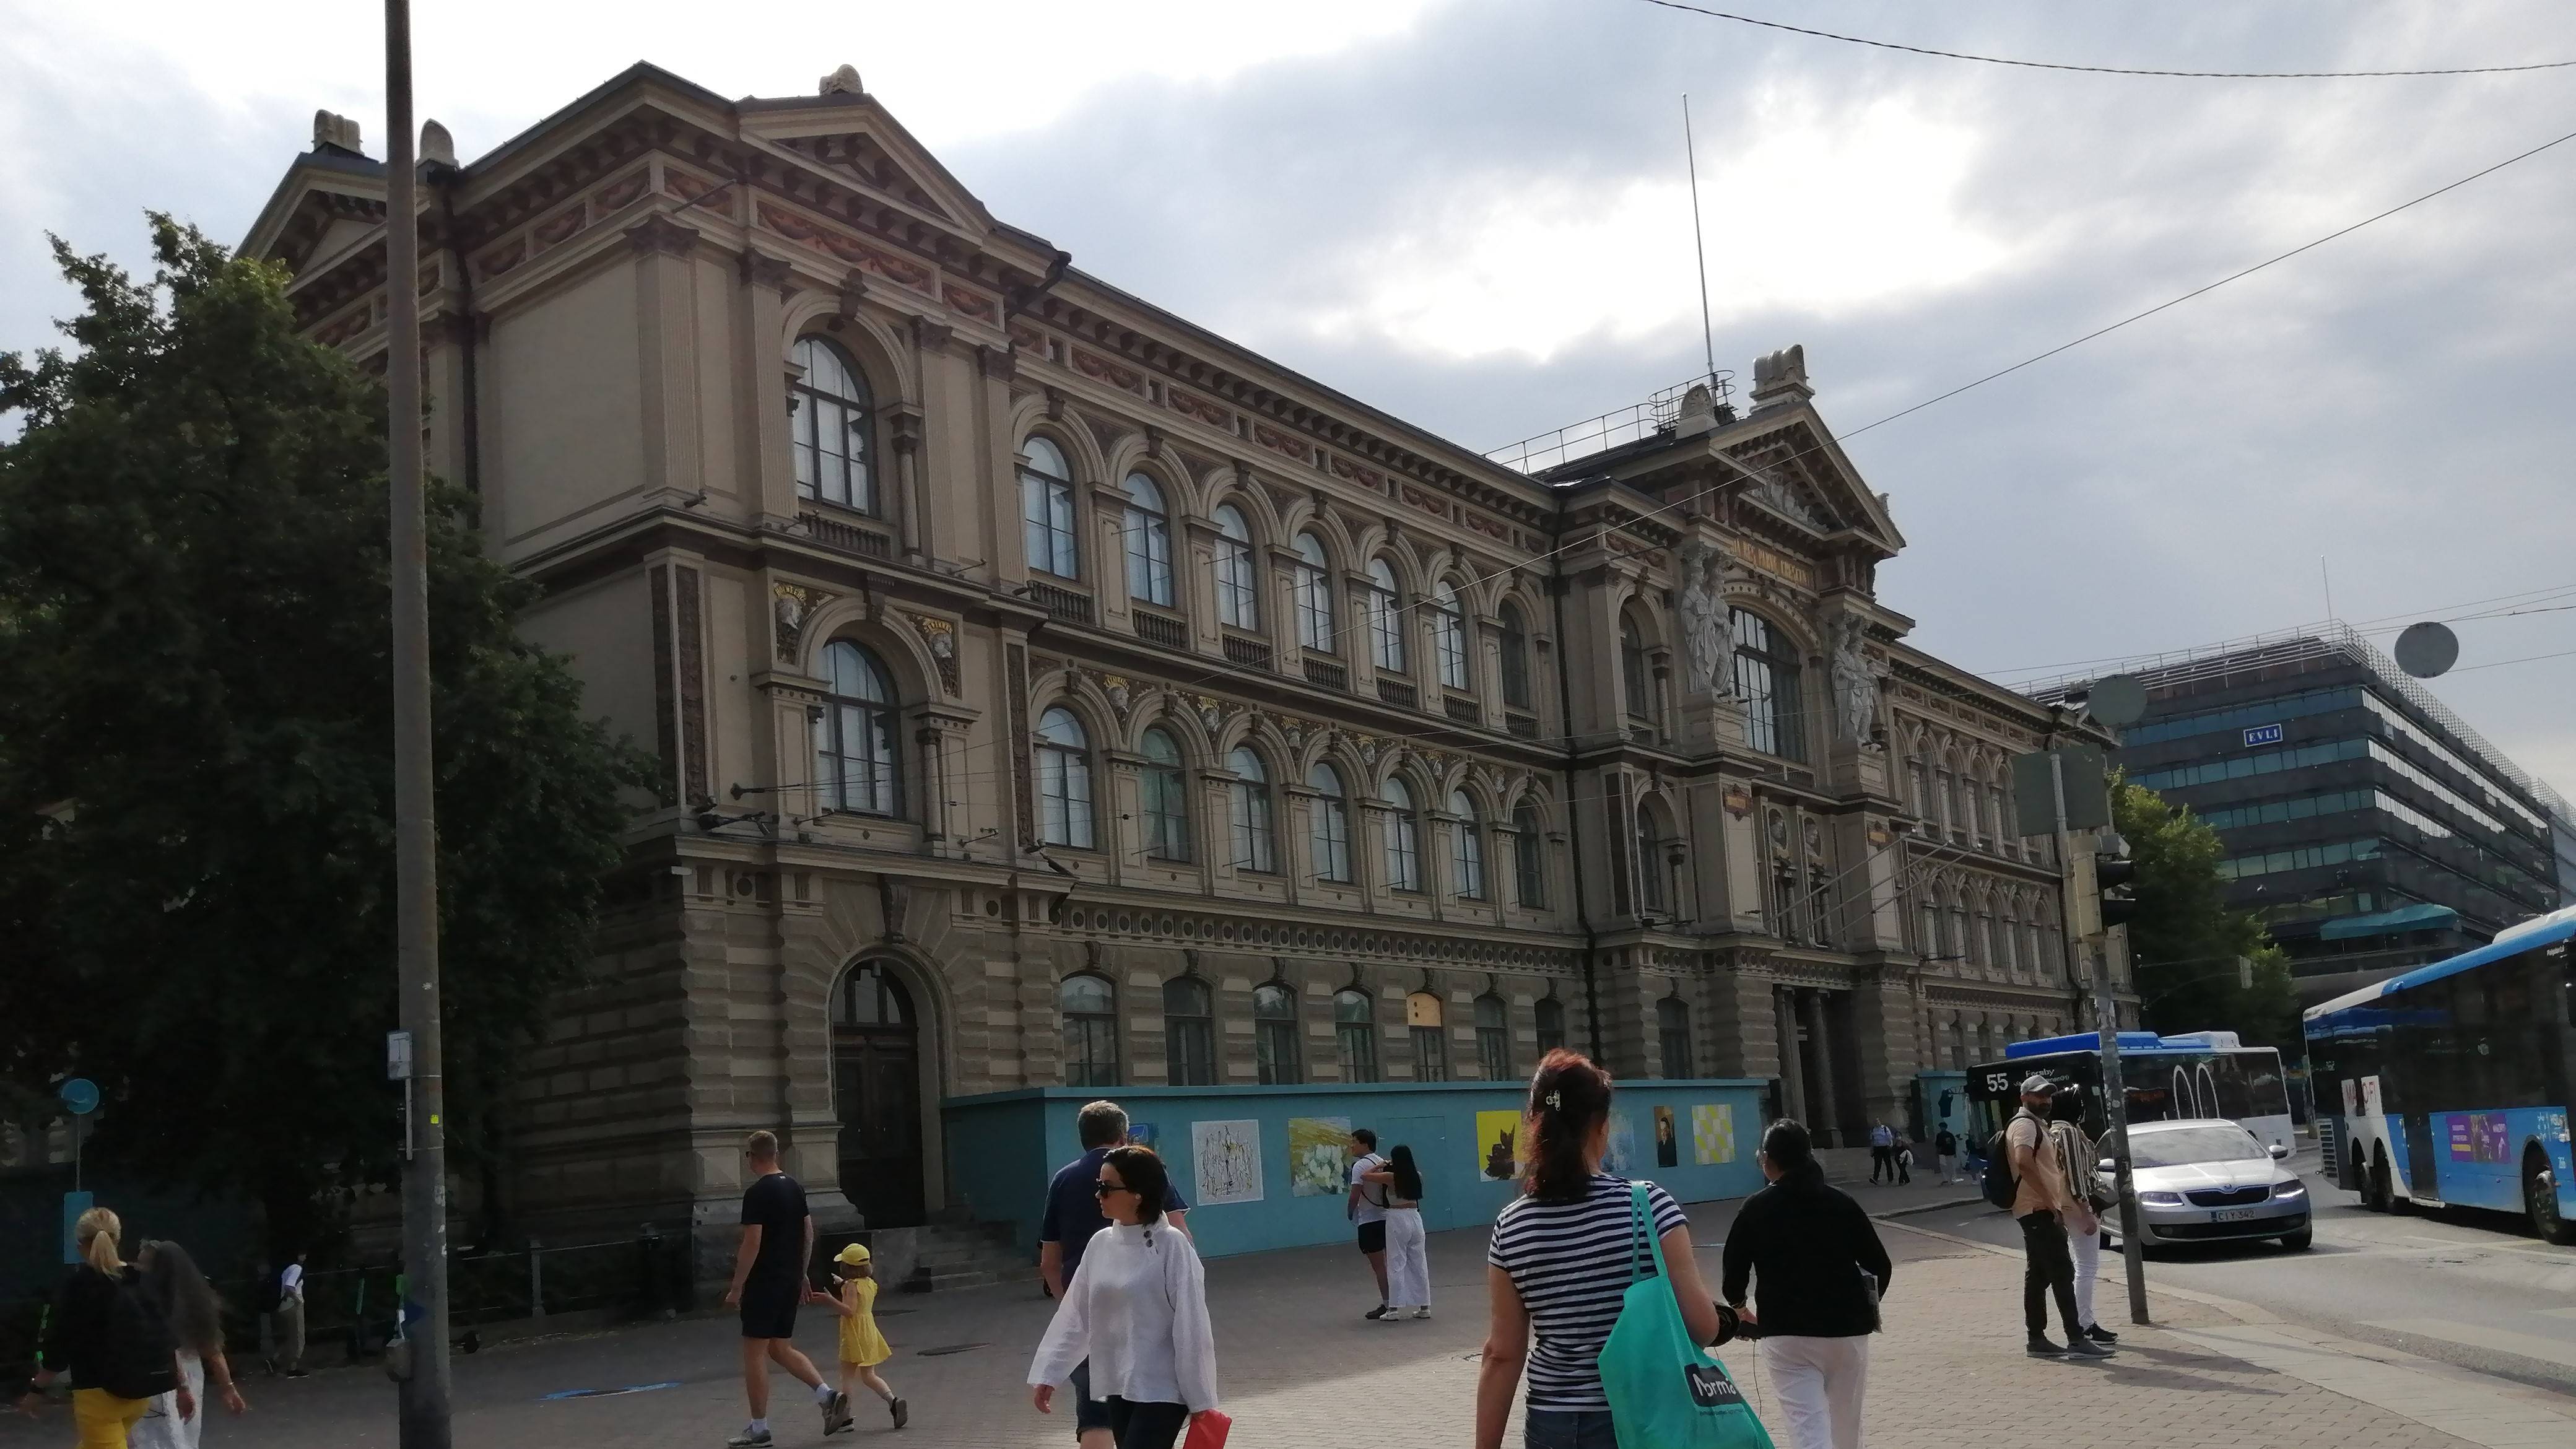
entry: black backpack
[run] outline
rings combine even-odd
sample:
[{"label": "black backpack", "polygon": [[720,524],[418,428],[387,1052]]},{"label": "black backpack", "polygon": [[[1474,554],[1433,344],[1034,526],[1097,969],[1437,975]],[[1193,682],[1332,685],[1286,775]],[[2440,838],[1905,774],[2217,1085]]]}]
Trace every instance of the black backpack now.
[{"label": "black backpack", "polygon": [[99,1382],[91,1386],[123,1399],[150,1399],[174,1390],[177,1385],[175,1366],[176,1340],[159,1307],[144,1293],[138,1277],[130,1273],[118,1279],[106,1315],[106,1348],[96,1369]]},{"label": "black backpack", "polygon": [[2008,1211],[2013,1207],[2017,1193],[2017,1179],[2012,1167],[2007,1129],[1994,1134],[1987,1144],[1987,1159],[1981,1183],[1982,1196],[1993,1206]]}]

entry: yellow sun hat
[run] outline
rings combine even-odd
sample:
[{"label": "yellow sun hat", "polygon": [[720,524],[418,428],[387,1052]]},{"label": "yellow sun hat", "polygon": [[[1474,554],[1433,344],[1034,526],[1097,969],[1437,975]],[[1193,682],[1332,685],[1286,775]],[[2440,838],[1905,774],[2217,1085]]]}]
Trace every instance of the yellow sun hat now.
[{"label": "yellow sun hat", "polygon": [[834,1261],[852,1267],[867,1265],[871,1259],[870,1251],[864,1244],[852,1243],[845,1247],[835,1256]]}]

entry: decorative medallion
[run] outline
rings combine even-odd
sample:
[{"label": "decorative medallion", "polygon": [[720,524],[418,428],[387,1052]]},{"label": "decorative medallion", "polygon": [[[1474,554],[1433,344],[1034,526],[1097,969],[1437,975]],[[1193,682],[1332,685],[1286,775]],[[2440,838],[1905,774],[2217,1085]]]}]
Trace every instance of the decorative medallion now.
[{"label": "decorative medallion", "polygon": [[1723,807],[1729,814],[1739,818],[1749,815],[1753,807],[1753,799],[1747,787],[1732,784],[1725,787],[1721,797]]},{"label": "decorative medallion", "polygon": [[834,596],[808,586],[782,582],[773,586],[773,614],[776,638],[775,649],[777,659],[783,663],[792,663],[798,656],[803,629],[815,612]]},{"label": "decorative medallion", "polygon": [[938,669],[944,691],[953,696],[960,693],[959,668],[954,625],[948,620],[914,614],[911,621],[922,637]]}]

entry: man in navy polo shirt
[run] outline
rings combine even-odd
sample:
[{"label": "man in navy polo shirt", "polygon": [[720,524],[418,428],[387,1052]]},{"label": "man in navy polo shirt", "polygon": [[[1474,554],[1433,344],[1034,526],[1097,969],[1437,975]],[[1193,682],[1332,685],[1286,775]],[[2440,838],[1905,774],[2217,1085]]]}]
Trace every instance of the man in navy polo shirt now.
[{"label": "man in navy polo shirt", "polygon": [[[1041,1226],[1041,1273],[1051,1298],[1061,1299],[1093,1235],[1109,1224],[1100,1210],[1095,1189],[1100,1165],[1110,1150],[1125,1144],[1130,1119],[1117,1103],[1100,1100],[1084,1105],[1077,1117],[1077,1136],[1085,1152],[1053,1174]],[[1087,1364],[1075,1367],[1072,1377],[1076,1403],[1076,1431],[1081,1449],[1114,1449],[1106,1408],[1090,1394]],[[1164,1221],[1185,1232],[1186,1203],[1176,1183],[1166,1189]]]}]

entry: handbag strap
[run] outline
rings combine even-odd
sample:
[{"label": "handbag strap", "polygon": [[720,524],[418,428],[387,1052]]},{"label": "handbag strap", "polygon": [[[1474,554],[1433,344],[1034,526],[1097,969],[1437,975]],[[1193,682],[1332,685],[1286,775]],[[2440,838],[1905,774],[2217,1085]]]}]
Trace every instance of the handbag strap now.
[{"label": "handbag strap", "polygon": [[1653,1232],[1646,1186],[1643,1182],[1631,1182],[1631,1231],[1630,1250],[1633,1285],[1649,1276],[1635,1271],[1640,1256],[1639,1239],[1643,1240],[1646,1252],[1653,1261],[1655,1278],[1669,1276],[1659,1235]]}]

